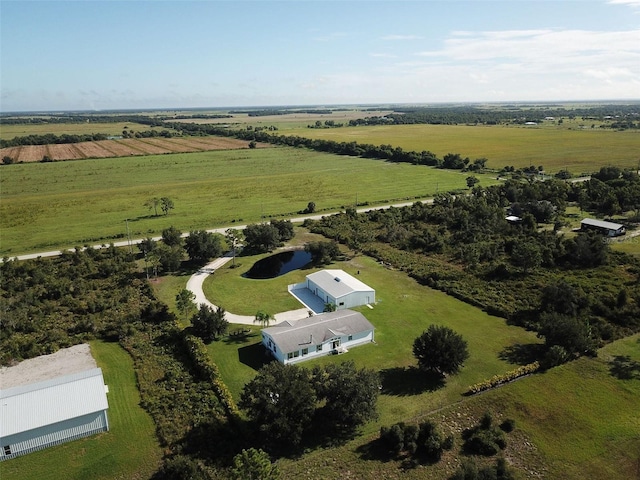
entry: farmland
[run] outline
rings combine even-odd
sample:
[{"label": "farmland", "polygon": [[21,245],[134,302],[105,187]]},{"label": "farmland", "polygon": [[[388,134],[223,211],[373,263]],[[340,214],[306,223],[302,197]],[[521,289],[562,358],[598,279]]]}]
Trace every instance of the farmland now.
[{"label": "farmland", "polygon": [[438,125],[390,125],[382,126],[348,127],[329,129],[287,129],[286,134],[338,141],[365,143],[377,145],[388,144],[415,151],[429,150],[440,157],[448,153],[459,153],[472,159],[484,157],[489,159],[487,166],[492,169],[500,169],[506,166],[524,167],[541,165],[548,171],[553,173],[565,168],[575,174],[590,173],[606,165],[615,165],[621,168],[637,168],[640,160],[640,131],[618,131],[599,129],[576,129],[550,127]]},{"label": "farmland", "polygon": [[[11,147],[0,149],[0,157],[8,156],[13,158],[16,162],[34,162],[41,161],[46,154],[52,161],[85,159],[90,158],[108,158],[126,156],[141,156],[174,153],[183,153],[248,148],[247,142],[227,137],[189,137],[167,138],[152,137],[141,139],[124,139],[104,140],[66,144],[30,145]],[[258,144],[257,147],[266,147],[268,144]]]},{"label": "farmland", "polygon": [[[239,221],[254,222],[263,217],[292,215],[305,208],[309,201],[315,201],[319,212],[336,210],[355,202],[375,204],[429,197],[437,192],[466,188],[465,175],[461,173],[405,164],[392,164],[381,161],[333,155],[292,148],[268,148],[116,158],[111,159],[12,165],[2,167],[0,221],[3,227],[1,255],[13,255],[29,251],[112,241],[125,236],[127,218],[131,235],[138,237],[157,234],[172,224],[183,231],[229,225]],[[155,216],[143,205],[150,197],[171,197],[176,207],[168,216]],[[489,176],[480,176],[483,186],[496,182]]]}]

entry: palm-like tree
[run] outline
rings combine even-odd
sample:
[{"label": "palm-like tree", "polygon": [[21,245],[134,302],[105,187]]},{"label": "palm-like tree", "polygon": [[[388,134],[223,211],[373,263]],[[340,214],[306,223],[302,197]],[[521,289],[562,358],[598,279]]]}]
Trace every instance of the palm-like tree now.
[{"label": "palm-like tree", "polygon": [[259,324],[263,327],[262,328],[268,327],[269,324],[273,318],[270,314],[260,310],[255,314],[254,323],[261,323]]}]

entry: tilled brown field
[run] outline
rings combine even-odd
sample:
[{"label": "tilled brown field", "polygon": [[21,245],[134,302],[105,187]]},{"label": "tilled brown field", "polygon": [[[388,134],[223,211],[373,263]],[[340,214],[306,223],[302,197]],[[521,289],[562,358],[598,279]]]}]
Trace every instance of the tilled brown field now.
[{"label": "tilled brown field", "polygon": [[[33,145],[4,148],[0,150],[0,158],[7,156],[12,158],[17,162],[37,162],[42,160],[45,155],[49,155],[53,161],[89,158],[104,158],[137,155],[149,155],[173,153],[184,153],[215,150],[227,150],[248,148],[248,142],[232,138],[231,137],[205,137],[153,138],[108,140],[70,144]],[[257,147],[262,148],[271,146],[264,143],[258,143]]]}]

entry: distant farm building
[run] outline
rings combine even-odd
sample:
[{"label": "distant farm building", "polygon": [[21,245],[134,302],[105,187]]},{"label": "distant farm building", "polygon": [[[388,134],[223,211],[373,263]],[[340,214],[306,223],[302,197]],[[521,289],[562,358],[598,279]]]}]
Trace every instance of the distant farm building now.
[{"label": "distant farm building", "polygon": [[[108,405],[106,391],[101,368],[91,368],[26,384],[19,384],[0,390],[0,461],[6,460],[38,450],[109,430],[107,414]],[[8,375],[3,380],[3,387],[7,386]],[[32,361],[26,361],[12,368],[18,368],[23,363]]]},{"label": "distant farm building", "polygon": [[275,359],[284,364],[296,363],[320,356],[347,352],[350,347],[374,342],[374,327],[362,314],[351,310],[340,310],[338,311],[325,313],[294,321],[286,321],[274,326],[262,329],[262,343],[266,349]]},{"label": "distant farm building", "polygon": [[332,304],[339,310],[375,303],[375,290],[342,270],[322,270],[306,276],[306,281],[298,284],[289,285],[288,290],[293,295],[308,308],[316,313],[322,313],[325,304]]},{"label": "distant farm building", "polygon": [[586,219],[582,220],[581,225],[581,230],[586,231],[595,231],[604,235],[608,237],[612,237],[624,235],[626,232],[625,226],[621,224],[594,219]]}]

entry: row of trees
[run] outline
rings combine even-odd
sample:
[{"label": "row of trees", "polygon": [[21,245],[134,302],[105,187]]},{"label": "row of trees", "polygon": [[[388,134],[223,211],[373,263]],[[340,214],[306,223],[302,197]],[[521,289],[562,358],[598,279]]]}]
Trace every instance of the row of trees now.
[{"label": "row of trees", "polygon": [[[401,162],[422,165],[436,166],[442,168],[456,168],[463,169],[470,164],[475,165],[477,170],[480,164],[485,167],[487,159],[479,159],[473,163],[468,159],[461,159],[462,163],[452,160],[447,162],[455,167],[444,167],[445,160],[437,157],[434,153],[426,150],[420,152],[406,151],[401,148],[386,144],[382,145],[362,144],[355,142],[338,142],[331,140],[314,139],[298,136],[288,136],[272,134],[266,131],[258,131],[254,129],[236,130],[227,129],[212,125],[184,124],[168,124],[175,129],[180,128],[187,133],[195,135],[207,135],[230,136],[244,140],[307,148],[317,151],[342,155],[359,156],[365,158],[379,159],[397,163]],[[460,154],[450,154],[455,160]]]}]

